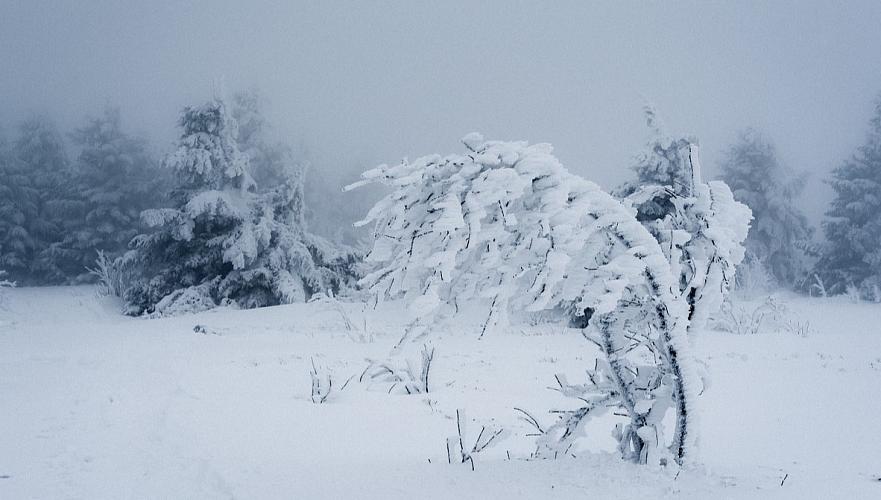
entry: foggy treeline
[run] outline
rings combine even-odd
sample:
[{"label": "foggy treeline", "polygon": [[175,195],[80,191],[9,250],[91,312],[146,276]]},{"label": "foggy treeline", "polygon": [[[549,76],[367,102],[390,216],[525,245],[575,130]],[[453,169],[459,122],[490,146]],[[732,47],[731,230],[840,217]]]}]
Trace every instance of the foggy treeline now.
[{"label": "foggy treeline", "polygon": [[[23,286],[92,283],[98,278],[92,271],[100,254],[111,260],[124,254],[135,236],[149,231],[141,217],[144,210],[169,206],[177,191],[174,169],[167,167],[170,146],[163,148],[129,131],[119,109],[110,106],[98,110],[74,130],[61,130],[50,114],[33,115],[0,131],[0,266],[8,278]],[[359,237],[350,224],[369,207],[368,193],[357,193],[343,197],[338,180],[323,175],[289,145],[278,139],[262,114],[263,99],[256,91],[238,92],[230,101],[229,111],[235,123],[234,136],[238,147],[249,159],[249,173],[261,190],[271,190],[292,175],[304,183],[308,206],[301,215],[313,231],[341,244],[356,245]]]},{"label": "foggy treeline", "polygon": [[[35,115],[8,127],[0,146],[0,267],[16,284],[34,286],[95,282],[101,275],[95,268],[119,260],[160,229],[148,219],[160,209],[186,203],[181,191],[194,186],[173,164],[182,161],[178,154],[194,139],[187,134],[189,107],[178,122],[178,152],[166,150],[128,131],[124,117],[111,106],[84,120],[75,130],[60,130],[50,115]],[[752,289],[782,287],[816,295],[847,293],[868,300],[881,301],[881,259],[877,244],[881,235],[881,202],[876,194],[881,187],[881,105],[876,105],[865,144],[826,179],[836,194],[820,227],[815,227],[798,208],[797,200],[805,186],[806,174],[791,168],[778,156],[772,138],[755,129],[742,130],[722,155],[716,169],[738,199],[751,208],[754,217],[746,244],[746,257],[737,274],[738,287]],[[246,188],[264,196],[290,185],[296,200],[277,210],[294,213],[288,225],[322,238],[323,243],[307,246],[313,257],[335,245],[357,261],[359,238],[351,224],[366,212],[378,191],[362,190],[342,194],[339,185],[322,176],[322,165],[310,165],[265,119],[261,94],[252,90],[214,101],[224,111],[225,137],[247,161],[242,173],[255,185]],[[648,152],[634,155],[634,166],[645,184],[645,164],[656,160],[659,144],[649,145]],[[271,300],[248,299],[245,304],[253,306],[308,298],[308,285],[305,294],[286,292]],[[153,303],[177,288],[168,283]],[[179,276],[173,279],[198,284],[199,279]],[[653,110],[648,115],[650,127],[655,127]],[[162,274],[154,262],[150,275]],[[142,313],[147,307],[142,304],[133,310]]]}]

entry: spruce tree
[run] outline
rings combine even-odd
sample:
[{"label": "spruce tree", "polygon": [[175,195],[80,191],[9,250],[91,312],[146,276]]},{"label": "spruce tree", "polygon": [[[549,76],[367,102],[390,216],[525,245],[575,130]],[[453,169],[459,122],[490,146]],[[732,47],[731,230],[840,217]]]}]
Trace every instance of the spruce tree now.
[{"label": "spruce tree", "polygon": [[849,287],[856,287],[861,297],[867,300],[881,301],[881,98],[876,104],[866,141],[849,160],[834,170],[828,182],[836,193],[826,214],[828,219],[822,223],[827,242],[817,268],[817,275],[828,293],[842,293]]},{"label": "spruce tree", "polygon": [[0,269],[7,271],[14,278],[23,279],[28,273],[36,243],[29,230],[29,221],[33,220],[36,209],[36,193],[29,185],[30,179],[21,163],[14,158],[8,144],[4,141],[0,146],[0,217]]},{"label": "spruce tree", "polygon": [[140,212],[159,203],[165,188],[162,173],[148,152],[145,141],[128,135],[121,129],[120,116],[118,109],[107,108],[101,117],[89,119],[87,123],[72,134],[73,142],[81,149],[75,165],[76,185],[86,204],[85,220],[80,230],[70,234],[66,239],[69,245],[81,250],[84,265],[92,265],[98,251],[114,257],[122,254],[133,237],[145,229],[140,223]]},{"label": "spruce tree", "polygon": [[807,277],[807,262],[812,230],[806,217],[795,205],[795,201],[805,186],[805,177],[794,174],[779,162],[774,145],[760,133],[751,128],[740,133],[738,140],[727,152],[727,157],[721,166],[722,179],[730,186],[736,200],[747,205],[752,210],[753,220],[746,242],[746,260],[749,267],[768,274],[777,284],[790,287],[799,286]]},{"label": "spruce tree", "polygon": [[336,291],[342,280],[335,278],[333,269],[315,262],[302,221],[302,175],[291,169],[284,183],[261,193],[250,173],[249,157],[238,149],[237,124],[222,100],[216,99],[202,106],[185,108],[179,122],[182,131],[177,150],[166,158],[165,165],[175,173],[176,185],[171,194],[171,208],[145,210],[141,219],[154,230],[134,238],[135,250],[122,259],[123,263],[134,262],[141,276],[125,294],[130,313],[170,314],[205,309],[224,303],[253,307],[303,301],[315,293],[327,290]]},{"label": "spruce tree", "polygon": [[83,204],[72,187],[72,181],[62,136],[47,118],[33,117],[23,122],[6,163],[4,178],[9,180],[6,191],[4,213],[9,214],[0,230],[3,252],[1,265],[8,271],[12,279],[21,284],[30,285],[61,284],[70,282],[86,272],[74,251],[63,243],[65,235],[81,227],[83,216]]},{"label": "spruce tree", "polygon": [[237,143],[240,150],[248,157],[252,175],[260,189],[269,190],[287,182],[298,176],[302,176],[305,165],[303,161],[298,161],[291,146],[275,137],[276,133],[264,116],[265,100],[257,90],[237,92],[233,97],[231,107],[232,115],[238,125]]},{"label": "spruce tree", "polygon": [[[278,132],[264,116],[265,100],[257,90],[237,92],[233,98],[231,109],[238,126],[237,143],[241,151],[248,156],[251,171],[261,195],[273,206],[280,207],[288,227],[300,228],[301,235],[295,239],[302,241],[309,253],[319,275],[323,284],[318,288],[335,290],[353,287],[359,274],[358,267],[362,253],[342,243],[342,237],[333,242],[311,231],[315,225],[334,221],[337,231],[351,231],[353,218],[338,217],[350,204],[341,202],[342,194],[339,187],[332,193],[325,179],[316,179],[316,172],[307,169],[307,162],[297,157],[293,148],[289,144],[278,139]],[[311,196],[307,207],[307,190]],[[321,226],[324,234],[332,233]]]}]

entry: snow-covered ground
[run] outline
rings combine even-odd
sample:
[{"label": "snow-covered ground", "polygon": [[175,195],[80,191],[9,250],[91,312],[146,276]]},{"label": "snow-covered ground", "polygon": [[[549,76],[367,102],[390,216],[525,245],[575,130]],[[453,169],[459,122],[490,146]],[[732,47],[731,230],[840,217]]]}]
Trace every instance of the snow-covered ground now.
[{"label": "snow-covered ground", "polygon": [[[361,305],[347,305],[350,318],[374,338],[362,343],[346,330],[341,316],[325,305],[305,304],[245,311],[223,309],[192,316],[150,320],[122,317],[112,299],[97,297],[92,287],[7,290],[0,306],[0,499],[124,498],[572,498],[881,498],[881,306],[836,299],[787,298],[790,317],[807,329],[807,336],[768,328],[752,336],[708,331],[695,336],[695,354],[707,367],[712,383],[700,400],[700,464],[677,472],[625,464],[611,454],[608,421],[590,427],[582,449],[556,460],[527,460],[534,443],[530,428],[512,408],[525,408],[545,423],[552,421],[547,409],[570,407],[572,403],[550,389],[558,372],[578,381],[596,353],[576,331],[553,327],[513,327],[477,340],[477,323],[461,319],[430,340],[436,350],[429,395],[399,395],[389,384],[358,382],[370,359],[404,365],[409,358],[418,369],[420,344],[390,358],[390,348],[400,336],[403,320],[393,304],[363,315]],[[447,463],[446,438],[456,434],[455,410],[464,409],[468,417],[467,438],[473,441],[483,425],[506,428],[505,438],[476,457],[474,466]],[[320,373],[331,373],[335,386],[326,404],[312,403],[310,372],[313,360]]]}]

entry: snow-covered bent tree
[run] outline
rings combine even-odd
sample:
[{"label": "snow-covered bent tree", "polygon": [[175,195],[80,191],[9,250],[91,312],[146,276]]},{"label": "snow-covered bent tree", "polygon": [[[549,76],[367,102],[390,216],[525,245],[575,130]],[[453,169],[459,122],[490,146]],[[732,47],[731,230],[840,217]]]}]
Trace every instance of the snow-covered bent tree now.
[{"label": "snow-covered bent tree", "polygon": [[[602,357],[588,385],[566,389],[586,403],[583,408],[566,416],[546,433],[545,442],[555,441],[555,446],[567,446],[589,416],[618,407],[630,418],[618,431],[619,448],[625,459],[646,463],[683,462],[695,439],[692,404],[698,382],[688,351],[688,314],[660,245],[624,205],[594,184],[569,173],[552,154],[551,145],[486,141],[474,133],[463,140],[468,150],[464,155],[428,156],[394,166],[384,165],[364,173],[358,185],[377,182],[396,188],[373,208],[361,224],[375,222],[375,245],[366,259],[378,267],[361,281],[380,299],[407,298],[414,318],[411,328],[425,333],[438,314],[458,307],[457,301],[483,299],[489,304],[483,332],[502,325],[512,310],[552,311],[576,325],[601,349]],[[672,410],[676,428],[666,434],[661,420]]]},{"label": "snow-covered bent tree", "polygon": [[719,181],[703,182],[699,157],[699,147],[693,139],[685,137],[671,138],[662,133],[655,114],[651,108],[646,108],[647,123],[654,133],[646,151],[638,156],[633,168],[638,178],[625,184],[615,193],[636,210],[636,217],[658,241],[671,266],[671,272],[678,282],[679,292],[689,307],[689,330],[700,329],[711,314],[716,313],[728,295],[734,280],[735,269],[744,258],[744,243],[748,235],[751,213],[747,206],[736,201],[726,183]]}]

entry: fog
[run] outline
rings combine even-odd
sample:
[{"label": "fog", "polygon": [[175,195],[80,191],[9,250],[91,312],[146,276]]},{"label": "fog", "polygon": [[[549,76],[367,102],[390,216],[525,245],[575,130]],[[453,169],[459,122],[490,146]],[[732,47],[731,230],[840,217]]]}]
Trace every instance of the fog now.
[{"label": "fog", "polygon": [[688,132],[700,138],[705,165],[711,170],[740,128],[754,125],[772,137],[785,164],[813,175],[802,204],[814,220],[818,219],[828,198],[821,179],[862,142],[873,99],[881,89],[881,1],[849,2],[846,10],[831,2],[644,2],[610,5],[582,2],[284,2],[72,1],[2,0],[0,11],[0,121],[7,131],[20,118],[34,112],[51,114],[68,131],[109,103],[119,106],[129,127],[149,136],[162,150],[175,138],[175,118],[181,106],[203,101],[219,90],[258,87],[272,104],[270,116],[292,141],[305,147],[313,166],[351,180],[365,167],[429,153],[459,151],[458,138],[475,129],[492,138],[552,142],[557,154],[570,169],[608,187],[626,178],[629,161],[647,138],[641,110],[646,101],[655,104],[671,132]]}]

